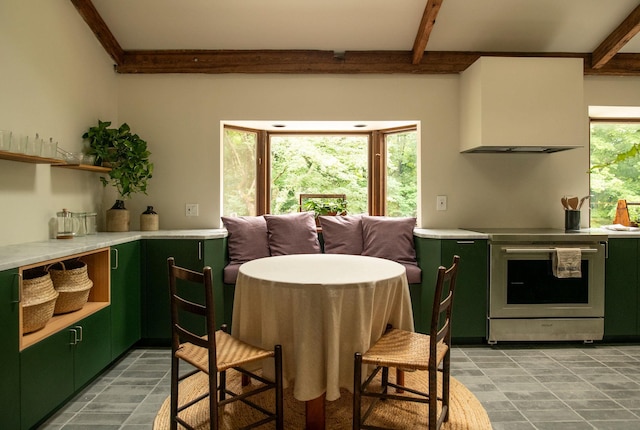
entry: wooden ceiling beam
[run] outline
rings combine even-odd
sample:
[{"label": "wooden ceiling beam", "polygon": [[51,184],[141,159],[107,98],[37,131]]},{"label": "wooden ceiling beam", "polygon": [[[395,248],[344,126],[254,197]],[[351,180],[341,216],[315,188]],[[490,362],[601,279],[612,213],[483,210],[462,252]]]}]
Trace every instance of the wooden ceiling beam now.
[{"label": "wooden ceiling beam", "polygon": [[412,51],[412,64],[416,65],[420,63],[424,54],[429,38],[435,24],[437,15],[444,0],[428,0],[424,10],[420,25],[415,39]]},{"label": "wooden ceiling beam", "polygon": [[626,43],[628,43],[640,30],[640,4],[631,13],[593,52],[591,67],[595,69],[600,69],[612,59]]},{"label": "wooden ceiling beam", "polygon": [[102,45],[105,50],[118,65],[122,62],[124,55],[124,51],[102,18],[97,11],[91,0],[70,0],[95,35],[98,40]]},{"label": "wooden ceiling beam", "polygon": [[411,64],[412,51],[348,51],[341,55],[336,55],[331,51],[303,50],[167,50],[163,51],[125,51],[123,60],[117,67],[117,72],[127,74],[190,73],[217,74],[240,73],[257,74],[456,74],[464,70],[481,56],[582,58],[585,64],[584,75],[610,75],[623,76],[640,75],[640,54],[617,54],[607,65],[597,69],[591,67],[591,54],[567,53],[478,52],[426,51],[419,64]]}]

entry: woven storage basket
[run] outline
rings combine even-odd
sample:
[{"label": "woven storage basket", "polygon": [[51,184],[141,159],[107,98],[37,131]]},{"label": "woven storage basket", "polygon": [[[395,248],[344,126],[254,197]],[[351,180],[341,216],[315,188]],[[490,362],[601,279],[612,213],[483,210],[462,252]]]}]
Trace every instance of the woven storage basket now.
[{"label": "woven storage basket", "polygon": [[69,260],[71,261],[60,262],[50,266],[49,271],[55,289],[59,294],[55,306],[54,314],[63,314],[81,309],[87,302],[93,283],[88,276],[86,263],[78,260]]},{"label": "woven storage basket", "polygon": [[41,269],[30,269],[23,272],[22,290],[23,330],[23,334],[29,333],[43,328],[52,317],[54,312],[55,303],[59,293],[55,290],[49,273]]}]

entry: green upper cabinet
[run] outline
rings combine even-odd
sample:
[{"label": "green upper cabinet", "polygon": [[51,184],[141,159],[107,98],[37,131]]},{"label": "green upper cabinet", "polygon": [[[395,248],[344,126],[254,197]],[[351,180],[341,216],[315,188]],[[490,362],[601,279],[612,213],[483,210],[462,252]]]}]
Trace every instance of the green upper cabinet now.
[{"label": "green upper cabinet", "polygon": [[[216,302],[216,322],[219,327],[225,320],[222,275],[225,248],[223,239],[194,240],[190,239],[148,239],[143,241],[143,310],[143,338],[150,344],[168,344],[171,335],[170,326],[170,310],[167,262],[168,257],[174,257],[176,265],[188,268],[195,271],[201,271],[207,265],[212,267],[213,273],[214,294]],[[190,328],[197,331],[201,331],[205,328],[201,320],[184,323]],[[199,302],[203,302],[203,298],[196,294],[191,298]]]},{"label": "green upper cabinet", "polygon": [[0,325],[3,329],[3,334],[0,338],[0,375],[0,416],[3,428],[12,429],[20,428],[20,403],[18,394],[20,385],[19,372],[20,367],[19,344],[19,293],[18,270],[14,269],[0,272]]},{"label": "green upper cabinet", "polygon": [[637,336],[640,332],[640,321],[638,317],[639,306],[638,301],[639,276],[638,272],[639,256],[639,240],[635,238],[610,238],[608,242],[608,257],[605,263],[605,323],[604,333],[605,337],[614,338]]},{"label": "green upper cabinet", "polygon": [[141,246],[140,241],[135,241],[111,247],[111,288],[112,358],[116,359],[142,338],[141,271]]},{"label": "green upper cabinet", "polygon": [[488,258],[488,247],[487,240],[424,239],[416,237],[416,251],[419,257],[422,270],[422,303],[414,303],[414,315],[416,315],[416,331],[428,333],[430,321],[434,290],[439,265],[450,267],[454,255],[460,255],[460,265],[454,300],[452,322],[452,335],[455,339],[469,341],[480,341],[486,338],[487,334]]}]

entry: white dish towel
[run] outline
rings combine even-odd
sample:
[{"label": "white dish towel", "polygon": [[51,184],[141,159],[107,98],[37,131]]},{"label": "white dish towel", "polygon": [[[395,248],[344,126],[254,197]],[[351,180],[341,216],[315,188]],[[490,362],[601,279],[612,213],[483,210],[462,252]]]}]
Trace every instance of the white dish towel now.
[{"label": "white dish towel", "polygon": [[581,252],[580,248],[556,248],[552,258],[552,267],[553,275],[558,278],[581,278]]}]

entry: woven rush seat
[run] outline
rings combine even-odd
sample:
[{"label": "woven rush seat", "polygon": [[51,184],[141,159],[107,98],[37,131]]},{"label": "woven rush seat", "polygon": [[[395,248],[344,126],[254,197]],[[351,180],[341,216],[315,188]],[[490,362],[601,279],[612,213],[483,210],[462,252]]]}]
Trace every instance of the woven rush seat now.
[{"label": "woven rush seat", "polygon": [[[258,348],[234,338],[227,333],[221,330],[215,332],[217,352],[217,371],[222,371],[247,364],[274,356],[274,351]],[[182,359],[205,373],[209,373],[209,356],[208,349],[187,342],[180,345],[175,353],[176,357]],[[207,340],[207,336],[203,336],[203,340]]]},{"label": "woven rush seat", "polygon": [[[391,329],[385,333],[383,337],[362,356],[362,362],[365,364],[372,364],[377,366],[394,367],[404,370],[428,370],[429,366],[429,356],[423,351],[429,351],[431,338],[429,335],[396,329]],[[436,359],[439,363],[443,360],[449,349],[446,343],[439,341],[436,346]]]}]

